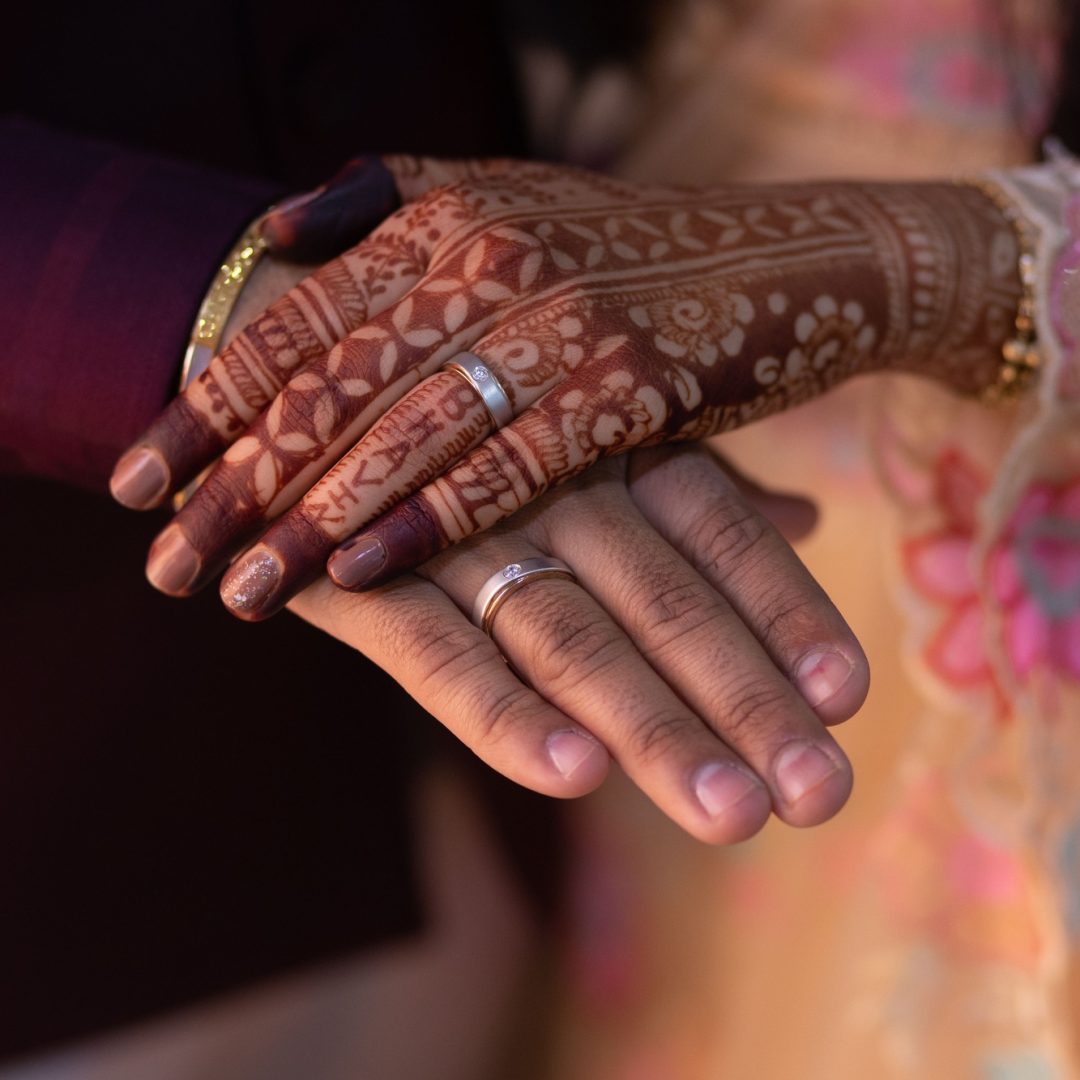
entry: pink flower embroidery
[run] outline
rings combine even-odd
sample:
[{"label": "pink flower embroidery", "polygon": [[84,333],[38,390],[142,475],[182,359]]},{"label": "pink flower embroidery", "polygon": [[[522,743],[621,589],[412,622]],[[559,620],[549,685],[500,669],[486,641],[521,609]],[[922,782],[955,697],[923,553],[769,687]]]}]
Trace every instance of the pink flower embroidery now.
[{"label": "pink flower embroidery", "polygon": [[984,476],[960,451],[949,448],[939,457],[934,471],[932,499],[943,516],[940,529],[905,541],[902,552],[905,571],[911,584],[924,598],[945,609],[945,616],[924,648],[924,658],[932,671],[948,685],[962,689],[987,687],[1005,712],[1005,696],[995,676],[985,646],[985,619],[973,558],[977,505],[988,487]]},{"label": "pink flower embroidery", "polygon": [[[1001,619],[1003,650],[1013,674],[1022,685],[1038,670],[1080,681],[1080,481],[1063,484],[1035,483],[1029,488],[989,554],[985,567],[990,594]],[[957,688],[987,687],[997,699],[1003,714],[1008,713],[1007,697],[993,668],[987,647],[988,621],[974,555],[977,504],[988,486],[981,472],[955,448],[943,452],[935,468],[933,499],[942,516],[941,528],[906,541],[903,550],[904,567],[911,584],[925,598],[946,612],[924,648],[924,657],[931,670],[946,683]]]},{"label": "pink flower embroidery", "polygon": [[1026,682],[1039,668],[1080,682],[1080,478],[1062,486],[1041,482],[1030,485],[1001,536],[991,549],[988,565],[992,595],[1004,613],[1005,650],[1018,681]]}]

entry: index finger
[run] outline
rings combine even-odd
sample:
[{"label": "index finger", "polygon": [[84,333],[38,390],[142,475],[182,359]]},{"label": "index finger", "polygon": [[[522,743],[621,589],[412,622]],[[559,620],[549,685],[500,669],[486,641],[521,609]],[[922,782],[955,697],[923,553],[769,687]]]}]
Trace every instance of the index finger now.
[{"label": "index finger", "polygon": [[470,623],[440,587],[410,575],[383,590],[361,596],[338,591],[325,577],[297,596],[287,605],[295,614],[361,652],[395,678],[424,707],[482,759],[505,776],[539,793],[562,798],[576,797],[596,788],[604,780],[610,760],[605,749],[585,730],[518,679],[504,661],[492,639]]}]

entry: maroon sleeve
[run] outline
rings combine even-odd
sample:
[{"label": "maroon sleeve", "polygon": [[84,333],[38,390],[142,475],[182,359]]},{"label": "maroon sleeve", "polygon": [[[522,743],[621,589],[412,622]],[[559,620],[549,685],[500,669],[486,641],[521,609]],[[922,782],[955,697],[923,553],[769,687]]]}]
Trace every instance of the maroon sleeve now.
[{"label": "maroon sleeve", "polygon": [[0,118],[0,471],[38,474],[102,490],[116,458],[171,396],[193,319],[219,261],[243,229],[280,191],[276,186],[52,131],[17,118]]}]

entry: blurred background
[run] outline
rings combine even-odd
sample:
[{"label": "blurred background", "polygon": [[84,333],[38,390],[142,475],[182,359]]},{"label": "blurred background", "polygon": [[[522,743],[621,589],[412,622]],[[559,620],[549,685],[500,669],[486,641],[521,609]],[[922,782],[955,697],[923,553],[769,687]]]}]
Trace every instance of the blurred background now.
[{"label": "blurred background", "polygon": [[[212,596],[176,605],[141,582],[143,551],[161,522],[136,520],[97,494],[22,475],[4,478],[4,722],[0,727],[0,1076],[7,1080],[451,1078],[535,1080],[834,1080],[838,1077],[1053,1078],[1075,1075],[1071,951],[1055,911],[1062,881],[1031,856],[1022,827],[1016,746],[997,735],[988,690],[964,675],[946,611],[927,598],[902,558],[914,518],[900,520],[880,478],[882,455],[917,442],[925,453],[903,457],[904,475],[928,505],[949,481],[948,439],[964,424],[940,390],[900,379],[851,384],[822,401],[721,439],[724,453],[765,485],[809,493],[822,507],[820,526],[798,551],[852,624],[873,664],[873,688],[864,709],[837,734],[856,767],[856,794],[837,820],[806,833],[775,823],[737,849],[711,850],[682,834],[619,775],[589,798],[558,806],[487,775],[367,663],[288,617],[257,627],[231,623]],[[1065,71],[1072,12],[1056,0],[674,0],[650,2],[331,3],[54,6],[16,14],[1,86],[6,111],[70,132],[299,190],[321,181],[357,151],[532,155],[586,165],[637,180],[698,185],[842,176],[893,179],[948,176],[1034,160],[1043,133],[1074,121]],[[348,671],[346,684],[311,674]]]}]

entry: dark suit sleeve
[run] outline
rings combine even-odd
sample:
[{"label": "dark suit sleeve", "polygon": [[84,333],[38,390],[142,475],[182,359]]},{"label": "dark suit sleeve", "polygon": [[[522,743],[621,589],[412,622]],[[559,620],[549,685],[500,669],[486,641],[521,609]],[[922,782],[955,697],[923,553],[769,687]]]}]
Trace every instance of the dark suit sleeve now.
[{"label": "dark suit sleeve", "polygon": [[102,490],[115,459],[172,395],[192,321],[219,261],[242,230],[279,192],[275,186],[60,133],[17,118],[0,118],[0,472],[36,474]]}]

